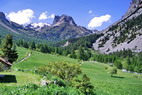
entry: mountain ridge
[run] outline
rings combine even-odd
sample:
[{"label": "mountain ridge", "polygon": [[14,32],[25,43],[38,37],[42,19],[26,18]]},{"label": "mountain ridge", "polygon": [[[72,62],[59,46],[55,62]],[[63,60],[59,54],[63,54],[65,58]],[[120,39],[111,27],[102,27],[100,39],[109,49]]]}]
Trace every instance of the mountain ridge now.
[{"label": "mountain ridge", "polygon": [[141,37],[142,31],[142,26],[140,22],[142,17],[142,0],[132,0],[132,2],[128,10],[121,19],[109,27],[105,30],[103,32],[105,35],[97,40],[93,45],[93,48],[98,51],[102,53],[111,53],[119,51],[126,49],[130,49],[135,52],[141,52],[142,50],[142,41],[141,43],[142,35]]},{"label": "mountain ridge", "polygon": [[78,26],[75,22],[71,16],[68,16],[64,14],[60,16],[56,15],[54,19],[53,24],[52,23],[50,27],[49,25],[41,28],[40,31],[37,32],[33,35],[37,35],[39,38],[43,39],[41,38],[45,38],[47,40],[57,41],[70,39],[75,38],[86,36],[94,33],[95,30],[93,31],[90,30],[85,28],[86,27],[80,26]]},{"label": "mountain ridge", "polygon": [[34,25],[30,24],[26,26],[23,26],[11,21],[8,21],[6,18],[4,13],[2,12],[0,12],[0,25],[5,27],[8,30],[12,31],[13,33],[20,34],[24,34],[30,36],[35,37],[39,39],[44,40],[42,39],[49,41],[57,41],[70,39],[75,38],[86,36],[95,33],[93,32],[97,32],[97,30],[92,31],[82,26],[78,26],[75,22],[71,16],[64,15],[64,14],[60,16],[55,16],[53,23],[53,24],[50,25],[46,23],[35,23]]}]

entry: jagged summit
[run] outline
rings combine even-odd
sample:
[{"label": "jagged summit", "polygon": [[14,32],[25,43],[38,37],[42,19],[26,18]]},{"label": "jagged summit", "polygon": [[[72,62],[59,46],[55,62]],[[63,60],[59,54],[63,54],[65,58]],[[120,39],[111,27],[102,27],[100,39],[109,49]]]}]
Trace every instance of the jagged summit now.
[{"label": "jagged summit", "polygon": [[0,21],[5,22],[3,23],[8,23],[9,22],[6,18],[5,14],[2,12],[0,12]]},{"label": "jagged summit", "polygon": [[90,30],[89,30],[84,27],[80,26],[77,25],[71,16],[65,15],[64,14],[60,16],[56,15],[54,19],[53,23],[50,27],[46,27],[42,29],[41,30],[40,34],[37,35],[43,35],[43,32],[45,37],[46,35],[46,38],[50,40],[51,39],[56,40],[54,41],[59,40],[65,40],[75,38],[81,37],[92,34],[94,32]]},{"label": "jagged summit", "polygon": [[76,26],[76,24],[72,17],[70,16],[68,16],[64,14],[60,16],[56,15],[53,22],[54,23],[52,24],[57,26],[63,23],[68,23],[68,24]]},{"label": "jagged summit", "polygon": [[0,19],[6,19],[5,14],[2,12],[0,12]]},{"label": "jagged summit", "polygon": [[130,6],[128,10],[124,16],[121,18],[126,18],[132,14],[137,10],[142,7],[142,0],[132,0],[132,3],[131,1]]}]

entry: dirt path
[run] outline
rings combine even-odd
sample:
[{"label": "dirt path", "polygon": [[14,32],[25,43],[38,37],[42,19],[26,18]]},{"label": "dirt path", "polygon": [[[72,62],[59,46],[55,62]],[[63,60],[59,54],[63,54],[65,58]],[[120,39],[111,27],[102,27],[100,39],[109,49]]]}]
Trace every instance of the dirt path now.
[{"label": "dirt path", "polygon": [[20,63],[24,61],[30,57],[31,56],[31,52],[30,54],[29,52],[27,56],[23,58],[19,61],[16,63]]}]

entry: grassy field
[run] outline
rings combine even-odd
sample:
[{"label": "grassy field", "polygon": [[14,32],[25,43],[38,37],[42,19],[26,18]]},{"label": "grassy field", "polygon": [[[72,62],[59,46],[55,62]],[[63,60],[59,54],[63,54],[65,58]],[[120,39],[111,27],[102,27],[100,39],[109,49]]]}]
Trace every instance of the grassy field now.
[{"label": "grassy field", "polygon": [[83,72],[88,75],[91,79],[92,82],[96,88],[96,91],[98,95],[142,95],[142,76],[138,75],[137,76],[137,77],[135,77],[136,75],[135,74],[125,73],[119,70],[117,75],[114,75],[114,77],[110,77],[110,76],[105,69],[108,65],[95,62],[96,63],[92,63],[86,62],[82,65]]},{"label": "grassy field", "polygon": [[31,50],[28,50],[24,48],[17,47],[18,54],[18,58],[16,62],[20,61],[20,60],[28,55],[29,52],[30,54]]},{"label": "grassy field", "polygon": [[0,87],[5,86],[20,86],[25,85],[30,83],[33,84],[31,83],[35,84],[39,84],[40,82],[40,78],[42,78],[38,75],[29,73],[14,71],[10,71],[12,72],[0,72],[0,74],[5,75],[6,75],[7,78],[6,78],[2,80],[0,80],[1,81],[4,83],[0,83]]},{"label": "grassy field", "polygon": [[[110,76],[105,68],[106,67],[109,65],[95,62],[82,62],[81,69],[82,67],[83,72],[89,76],[94,86],[95,86],[96,92],[97,95],[142,95],[142,75],[138,75],[134,74],[126,73],[119,70],[117,75],[113,76],[115,77],[110,77]],[[43,66],[49,63],[49,62],[66,61],[72,63],[78,63],[78,60],[65,57],[61,56],[48,54],[44,54],[39,52],[33,51],[31,56],[26,60],[20,63],[14,64],[12,68],[13,72],[5,72],[0,74],[14,75],[16,76],[17,82],[18,83],[9,83],[3,84],[5,83],[0,83],[0,86],[7,86],[23,85],[29,83],[34,83],[38,84],[40,79],[41,78],[37,75],[32,74],[28,73],[24,73],[16,71],[13,70],[18,69],[32,69],[39,66]],[[29,50],[21,48],[17,48],[18,50],[19,56],[20,56],[18,60],[19,60],[25,56],[30,52]]]},{"label": "grassy field", "polygon": [[[77,60],[66,57],[57,55],[47,54],[42,53],[35,51],[33,51],[31,55],[28,59],[24,61],[19,64],[20,63],[14,64],[13,69],[18,69],[16,68],[21,69],[31,69],[37,67],[46,65],[50,62],[67,61],[66,62],[72,63],[76,63],[79,61]],[[23,56],[25,56],[29,51],[29,50],[18,48],[18,50],[20,57]],[[20,59],[19,57],[18,61]]]}]

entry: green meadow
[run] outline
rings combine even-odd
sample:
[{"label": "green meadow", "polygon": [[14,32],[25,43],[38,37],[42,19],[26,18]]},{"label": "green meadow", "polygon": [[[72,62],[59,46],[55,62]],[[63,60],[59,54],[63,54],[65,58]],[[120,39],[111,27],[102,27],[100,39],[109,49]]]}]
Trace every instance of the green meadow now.
[{"label": "green meadow", "polygon": [[[0,74],[11,75],[15,75],[17,82],[15,83],[0,83],[0,87],[4,87],[19,86],[25,85],[31,83],[36,84],[40,84],[40,82],[41,76],[35,74],[18,71],[16,70],[19,69],[25,70],[30,69],[34,69],[34,68],[47,65],[50,62],[56,62],[63,61],[76,64],[79,63],[81,64],[81,68],[84,74],[87,74],[91,80],[94,86],[96,91],[95,91],[97,95],[142,95],[142,75],[140,75],[129,73],[123,72],[119,70],[118,69],[118,73],[112,77],[108,74],[108,71],[104,68],[109,67],[109,65],[101,63],[96,62],[86,61],[78,62],[78,60],[66,57],[53,54],[46,54],[35,51],[32,51],[22,48],[19,47],[17,48],[19,56],[17,63],[16,61],[12,67],[12,70],[9,72],[0,72]],[[31,56],[27,59],[19,63],[20,60],[28,55],[30,53],[31,53]]]}]

